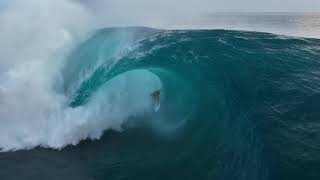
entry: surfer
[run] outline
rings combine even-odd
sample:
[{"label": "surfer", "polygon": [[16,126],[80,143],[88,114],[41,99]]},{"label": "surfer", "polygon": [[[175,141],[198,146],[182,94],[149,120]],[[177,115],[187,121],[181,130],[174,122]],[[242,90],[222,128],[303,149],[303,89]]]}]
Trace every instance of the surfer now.
[{"label": "surfer", "polygon": [[151,96],[154,102],[155,111],[157,112],[159,110],[160,106],[160,97],[161,91],[159,90],[154,91],[152,94],[151,92]]}]

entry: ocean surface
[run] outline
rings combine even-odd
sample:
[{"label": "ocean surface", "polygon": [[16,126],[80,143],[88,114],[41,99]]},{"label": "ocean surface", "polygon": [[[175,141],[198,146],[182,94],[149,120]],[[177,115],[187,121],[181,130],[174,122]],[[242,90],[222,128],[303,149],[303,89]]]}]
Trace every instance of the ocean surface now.
[{"label": "ocean surface", "polygon": [[[64,97],[57,109],[51,98],[45,100],[50,106],[39,106],[39,110],[46,107],[39,115],[32,111],[24,117],[35,117],[27,123],[15,123],[16,115],[4,109],[0,110],[0,115],[14,120],[2,125],[0,141],[0,180],[7,180],[121,180],[189,180],[320,180],[320,38],[320,15],[310,14],[267,13],[263,14],[251,13],[232,14],[213,14],[203,17],[199,21],[178,25],[185,30],[166,30],[144,27],[110,28],[99,29],[70,53],[65,55],[66,62],[61,69],[61,73],[54,82],[58,82],[50,92],[57,98]],[[160,89],[160,107],[158,110],[151,94]],[[41,96],[43,92],[39,91],[23,96]],[[0,89],[0,94],[5,93],[5,89]]]}]

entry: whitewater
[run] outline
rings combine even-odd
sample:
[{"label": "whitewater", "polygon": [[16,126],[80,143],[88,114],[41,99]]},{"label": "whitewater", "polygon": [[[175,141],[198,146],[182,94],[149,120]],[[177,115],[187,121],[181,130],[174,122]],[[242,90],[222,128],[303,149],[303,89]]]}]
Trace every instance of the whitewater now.
[{"label": "whitewater", "polygon": [[[64,78],[64,67],[67,62],[67,57],[79,43],[84,41],[101,26],[94,15],[82,3],[65,0],[51,1],[53,0],[40,1],[16,1],[10,4],[1,13],[0,21],[1,25],[0,37],[1,41],[0,60],[0,95],[1,99],[0,106],[1,125],[0,130],[0,151],[12,151],[22,149],[29,149],[39,146],[60,149],[70,144],[75,145],[85,139],[99,139],[104,130],[111,129],[122,130],[121,125],[131,116],[136,116],[140,113],[153,110],[150,94],[154,91],[162,88],[158,78],[150,72],[145,70],[129,72],[107,83],[108,88],[102,89],[91,102],[84,106],[75,108],[70,105],[72,91],[88,78],[100,64],[99,59],[92,61],[90,65],[74,78],[72,74]],[[125,35],[118,46],[113,48],[112,56],[119,56],[111,59],[108,68],[112,68],[126,51],[130,51],[130,35]],[[65,83],[72,78],[67,91]]]}]

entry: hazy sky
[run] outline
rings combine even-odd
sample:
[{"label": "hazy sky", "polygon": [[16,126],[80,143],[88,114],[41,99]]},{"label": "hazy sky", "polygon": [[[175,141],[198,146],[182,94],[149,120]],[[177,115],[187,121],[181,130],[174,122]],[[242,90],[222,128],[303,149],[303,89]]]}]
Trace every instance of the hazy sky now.
[{"label": "hazy sky", "polygon": [[320,0],[222,0],[207,0],[207,3],[211,5],[212,7],[213,5],[212,10],[231,11],[252,11],[283,12],[293,12],[297,11],[301,12],[306,11],[315,11],[320,12]]},{"label": "hazy sky", "polygon": [[[280,12],[320,12],[320,0],[77,0],[80,1],[85,1],[91,4],[99,2],[99,4],[128,4],[128,7],[137,8],[140,6],[146,6],[153,7],[157,6],[164,7],[164,6],[169,7],[171,6],[178,9],[183,8],[191,9],[189,8],[200,9],[204,9],[209,12],[224,11],[249,11]],[[16,0],[0,0],[0,9],[9,3]],[[165,9],[162,10],[165,11]]]},{"label": "hazy sky", "polygon": [[[167,6],[167,7],[171,6],[177,9],[183,8],[192,9],[204,9],[209,12],[224,11],[253,11],[276,12],[320,12],[320,0],[129,0],[131,1],[125,0],[80,0],[82,1],[86,1],[92,4],[92,2],[106,3],[125,4],[133,8],[137,8],[139,6],[147,6],[152,7],[158,6],[162,7]],[[165,11],[165,9],[162,10]]]}]

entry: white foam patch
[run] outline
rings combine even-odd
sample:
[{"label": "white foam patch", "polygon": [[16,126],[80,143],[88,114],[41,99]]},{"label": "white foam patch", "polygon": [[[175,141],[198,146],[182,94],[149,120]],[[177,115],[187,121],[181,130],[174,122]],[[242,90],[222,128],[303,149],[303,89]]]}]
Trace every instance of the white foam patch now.
[{"label": "white foam patch", "polygon": [[65,127],[69,123],[64,121],[69,115],[66,106],[66,97],[62,94],[58,94],[57,89],[61,88],[62,80],[59,72],[64,63],[64,56],[89,32],[90,22],[90,16],[84,8],[78,4],[65,0],[44,0],[40,1],[34,0],[16,0],[7,5],[5,10],[0,11],[0,98],[0,149],[4,151],[23,149],[28,149],[38,145],[48,147],[54,144],[56,134],[54,134],[58,126]]},{"label": "white foam patch", "polygon": [[[0,136],[0,147],[5,151],[31,148],[38,146],[60,149],[70,144],[76,145],[82,140],[89,138],[98,140],[106,129],[112,129],[122,131],[121,126],[129,117],[134,116],[142,115],[151,111],[153,107],[150,94],[156,90],[161,89],[161,83],[158,77],[146,70],[134,70],[120,75],[107,82],[90,100],[88,104],[76,108],[72,108],[66,105],[64,96],[55,93],[51,90],[49,85],[46,80],[29,81],[32,79],[31,73],[26,70],[24,75],[20,71],[7,73],[7,80],[2,84],[1,93],[1,107],[0,112],[1,116],[6,118],[1,119]],[[26,69],[32,70],[32,67]]]},{"label": "white foam patch", "polygon": [[106,129],[112,129],[121,130],[121,126],[128,117],[143,113],[149,110],[152,104],[150,98],[150,92],[161,85],[160,80],[149,71],[142,70],[125,73],[115,78],[109,82],[94,95],[88,104],[77,108],[68,107],[69,99],[63,92],[63,79],[60,71],[63,69],[67,54],[90,34],[91,30],[95,28],[94,24],[95,20],[85,7],[76,1],[66,0],[27,0],[15,0],[8,4],[0,13],[0,124],[0,151],[8,151],[33,148],[37,146],[47,147],[60,149],[70,144],[74,145],[87,138],[98,139]]}]

